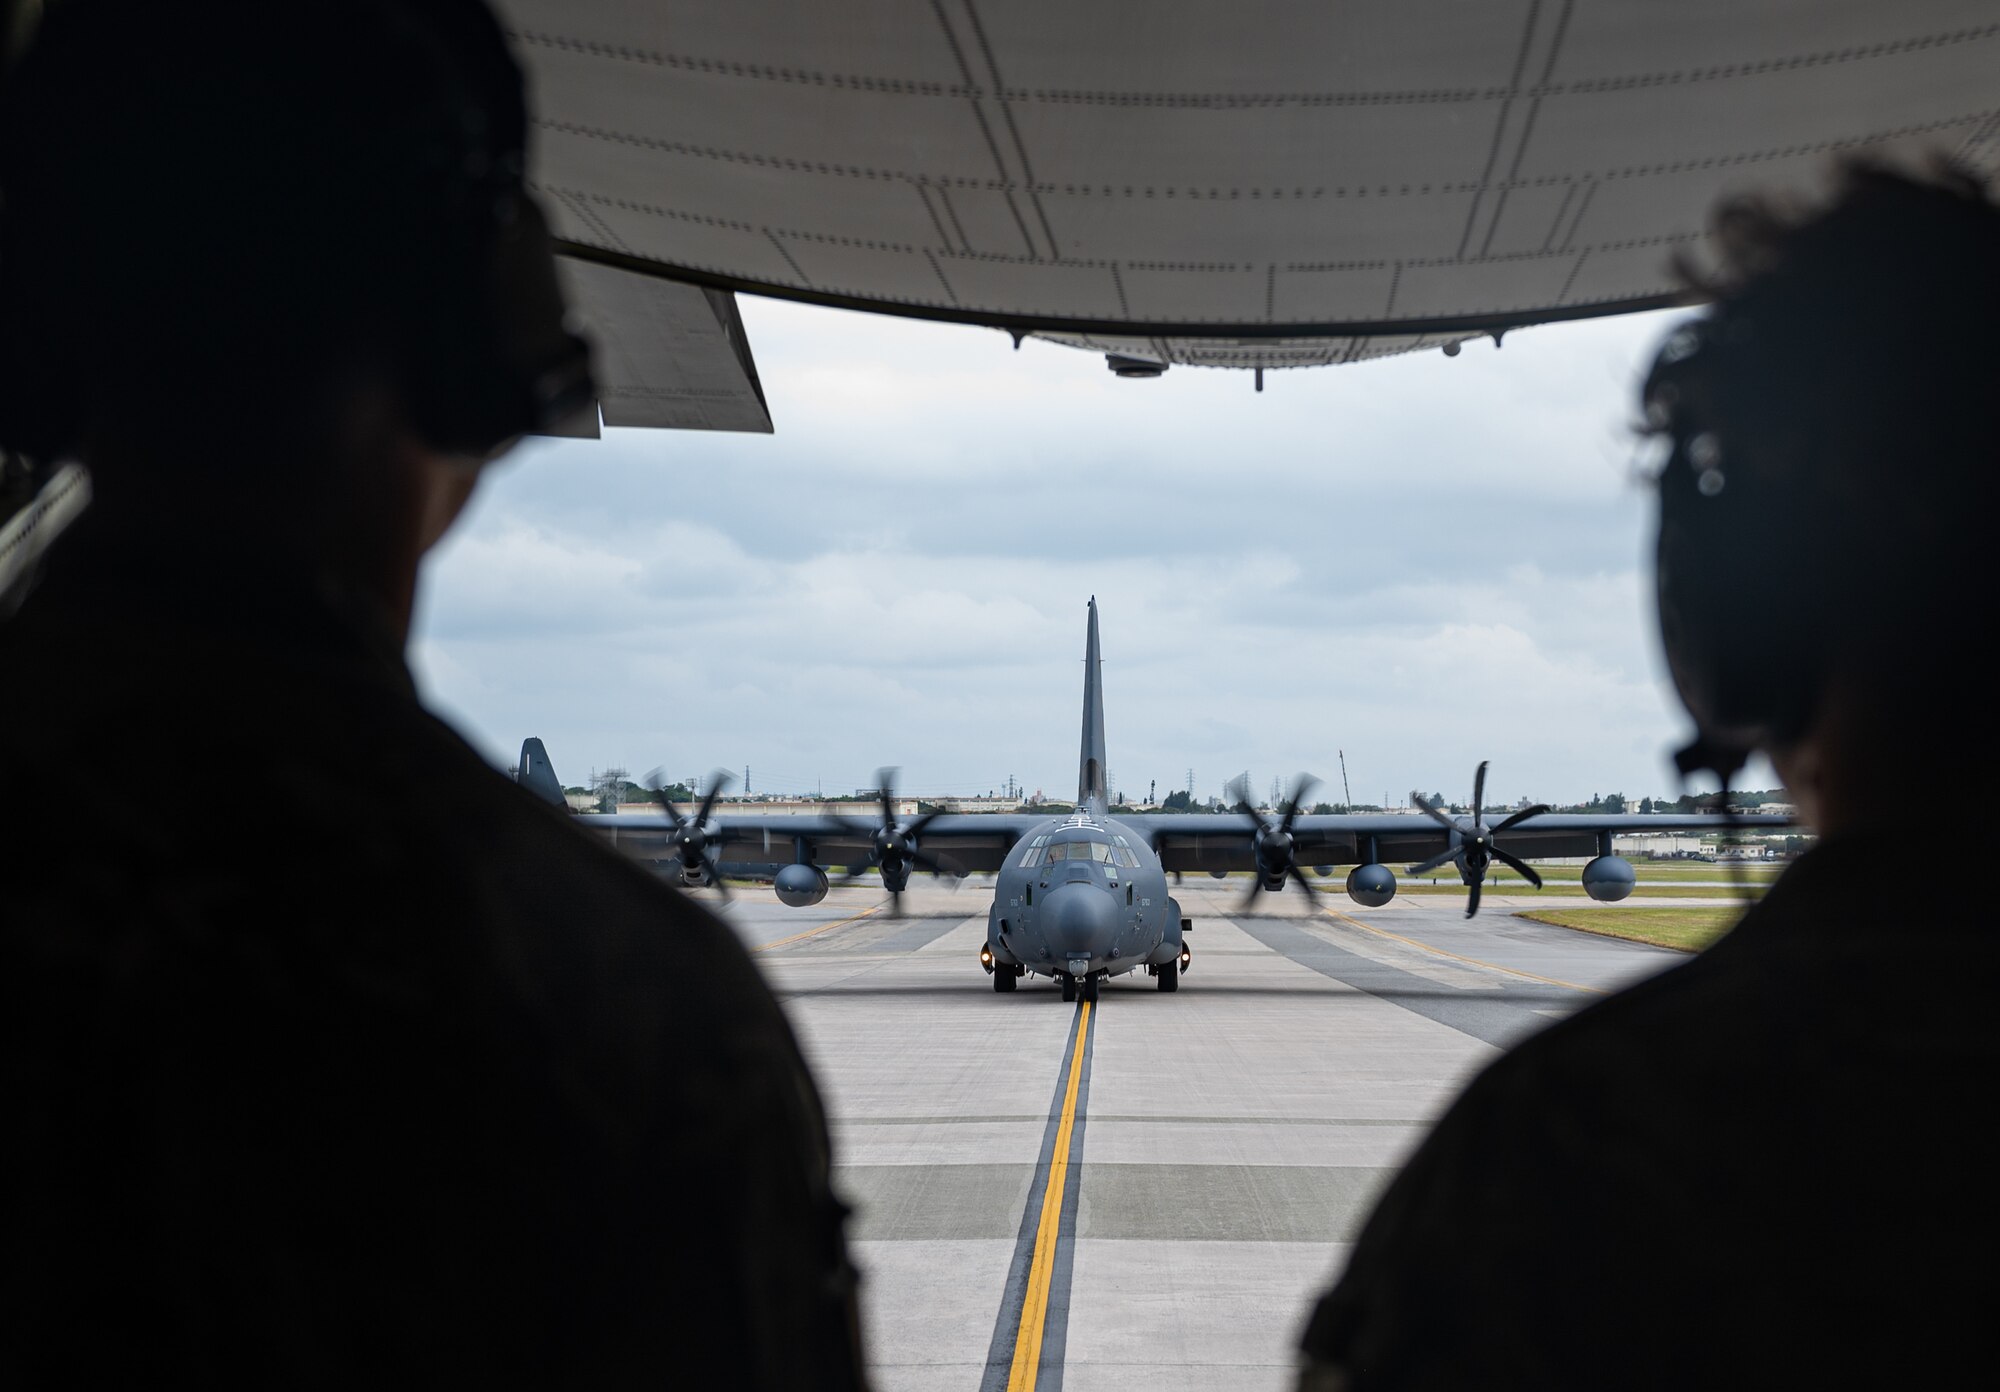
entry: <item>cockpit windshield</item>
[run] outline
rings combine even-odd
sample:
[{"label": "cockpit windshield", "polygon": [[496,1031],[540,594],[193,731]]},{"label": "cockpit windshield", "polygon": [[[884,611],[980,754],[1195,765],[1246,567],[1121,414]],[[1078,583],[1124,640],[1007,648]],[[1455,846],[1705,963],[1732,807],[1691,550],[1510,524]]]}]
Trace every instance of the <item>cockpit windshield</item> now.
[{"label": "cockpit windshield", "polygon": [[1113,861],[1112,848],[1108,842],[1094,841],[1057,842],[1046,849],[1049,861],[1069,859],[1080,860],[1092,860],[1109,863]]},{"label": "cockpit windshield", "polygon": [[1137,868],[1139,860],[1123,837],[1113,837],[1098,833],[1086,833],[1044,845],[1040,837],[1025,851],[1018,863],[1024,868],[1046,863],[1065,861],[1095,862],[1103,865]]}]

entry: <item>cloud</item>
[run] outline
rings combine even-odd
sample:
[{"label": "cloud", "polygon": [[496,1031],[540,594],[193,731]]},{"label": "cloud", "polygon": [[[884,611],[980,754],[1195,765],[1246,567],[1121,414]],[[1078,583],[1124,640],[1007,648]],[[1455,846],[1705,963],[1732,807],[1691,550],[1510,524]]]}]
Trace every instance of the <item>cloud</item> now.
[{"label": "cloud", "polygon": [[1111,769],[1128,791],[1181,786],[1193,765],[1199,793],[1247,767],[1257,787],[1303,766],[1335,781],[1343,749],[1360,799],[1421,785],[1462,795],[1477,759],[1492,758],[1494,793],[1568,800],[1603,791],[1666,792],[1672,785],[1661,754],[1680,728],[1651,646],[1645,578],[1647,499],[1629,483],[1631,389],[1667,321],[1660,315],[1510,333],[1504,347],[1271,375],[1258,395],[1247,374],[1177,369],[1152,382],[1114,379],[1093,354],[987,332],[745,299],[743,311],[779,432],[772,437],[614,430],[599,442],[535,442],[496,470],[428,569],[415,660],[429,697],[498,762],[538,733],[569,782],[608,764],[689,772],[748,763],[761,786],[853,788],[894,763],[915,790],[984,791],[1009,777],[1062,794],[1074,787],[1085,599],[1102,601]]}]

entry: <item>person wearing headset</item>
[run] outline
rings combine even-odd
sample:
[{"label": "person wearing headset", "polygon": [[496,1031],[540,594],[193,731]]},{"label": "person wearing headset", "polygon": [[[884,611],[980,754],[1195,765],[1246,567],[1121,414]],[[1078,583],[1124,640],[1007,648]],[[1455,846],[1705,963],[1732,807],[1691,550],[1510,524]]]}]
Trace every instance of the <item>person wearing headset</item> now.
[{"label": "person wearing headset", "polygon": [[586,347],[565,326],[548,235],[525,184],[523,83],[493,17],[475,0],[299,0],[286,4],[72,0],[53,6],[0,98],[0,449],[87,466],[94,496],[0,640],[0,1384],[355,1385],[358,1381],[787,1388],[862,1386],[855,1295],[818,1093],[771,992],[728,927],[501,776],[420,705],[403,658],[420,558],[451,524],[489,460],[593,398]]},{"label": "person wearing headset", "polygon": [[2000,209],[1972,175],[1947,169],[1921,176],[1856,165],[1816,211],[1752,199],[1725,204],[1714,223],[1721,269],[1696,283],[1713,305],[1670,334],[1641,392],[1645,426],[1666,455],[1658,486],[1657,599],[1664,654],[1696,732],[1679,765],[1730,778],[1753,750],[1768,753],[1819,840],[1722,941],[1695,959],[1578,1012],[1495,1061],[1466,1089],[1390,1185],[1304,1332],[1300,1389],[1942,1386],[1990,1363],[1999,1149],[1987,1094],[2000,1061],[2000,933],[1984,880],[1952,871],[1968,801],[1992,788],[1991,692],[1967,665],[1994,637],[1984,572],[2000,456]]}]

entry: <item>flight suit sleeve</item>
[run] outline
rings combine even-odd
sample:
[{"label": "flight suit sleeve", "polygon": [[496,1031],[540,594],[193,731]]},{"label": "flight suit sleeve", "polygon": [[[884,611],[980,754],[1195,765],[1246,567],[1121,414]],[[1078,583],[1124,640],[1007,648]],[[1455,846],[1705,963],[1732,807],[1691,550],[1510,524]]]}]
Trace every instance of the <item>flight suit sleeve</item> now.
[{"label": "flight suit sleeve", "polygon": [[1551,1162],[1551,1137],[1517,1078],[1497,1069],[1477,1081],[1441,1121],[1386,1192],[1366,1224],[1338,1283],[1317,1303],[1303,1334],[1300,1392],[1364,1392],[1373,1388],[1423,1389],[1535,1384],[1547,1352],[1533,1305],[1557,1219],[1549,1191],[1565,1166]]},{"label": "flight suit sleeve", "polygon": [[740,1160],[734,1189],[744,1204],[736,1271],[753,1347],[744,1351],[738,1387],[779,1389],[816,1388],[836,1392],[865,1388],[858,1315],[858,1278],[848,1256],[844,1232],[847,1211],[830,1186],[830,1144],[820,1098],[792,1037],[780,1018],[770,1036],[758,1042],[764,1058],[751,1075],[766,1080],[758,1107],[742,1116],[745,1127],[733,1149]]}]

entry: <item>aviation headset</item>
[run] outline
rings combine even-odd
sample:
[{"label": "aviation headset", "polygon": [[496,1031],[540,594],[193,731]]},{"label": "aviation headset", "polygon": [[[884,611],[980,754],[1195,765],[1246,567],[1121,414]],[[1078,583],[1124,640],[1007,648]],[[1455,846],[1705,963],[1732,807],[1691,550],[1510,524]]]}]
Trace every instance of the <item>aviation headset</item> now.
[{"label": "aviation headset", "polygon": [[1712,768],[1726,779],[1753,749],[1782,749],[1810,728],[1822,693],[1837,680],[1866,703],[1876,731],[1893,746],[1937,723],[1986,719],[1984,689],[1963,679],[1965,630],[1991,631],[1985,593],[1999,470],[1991,421],[2000,365],[1992,325],[2000,315],[2000,209],[1977,173],[1942,162],[1919,174],[1857,162],[1845,167],[1830,203],[1801,218],[1790,205],[1754,200],[1723,205],[1715,221],[1727,274],[1709,311],[1670,334],[1642,389],[1648,431],[1668,448],[1658,481],[1657,595],[1661,636],[1673,678],[1697,728],[1697,740],[1676,757],[1684,772]]},{"label": "aviation headset", "polygon": [[[566,329],[548,229],[523,180],[526,121],[521,79],[493,17],[477,0],[374,0],[339,6],[339,24],[395,51],[427,88],[419,102],[420,124],[394,152],[415,162],[397,182],[426,206],[411,209],[387,310],[396,377],[412,426],[429,445],[444,452],[484,459],[525,433],[543,430],[589,405],[594,395],[587,344]],[[75,453],[92,422],[87,365],[48,348],[65,307],[40,283],[17,226],[0,202],[0,446],[48,463]],[[49,48],[93,46],[121,7],[72,3],[54,10],[43,34]],[[27,101],[62,101],[54,80],[17,84],[32,89]],[[361,72],[357,82],[397,80]],[[37,55],[31,51],[21,71],[33,70]],[[96,34],[77,32],[94,21]]]},{"label": "aviation headset", "polygon": [[1791,508],[1770,475],[1727,449],[1714,393],[1732,348],[1745,347],[1751,331],[1747,322],[1706,318],[1679,326],[1663,345],[1643,389],[1647,425],[1667,446],[1658,477],[1658,524],[1655,557],[1656,595],[1660,637],[1672,679],[1696,726],[1696,739],[1675,755],[1683,776],[1706,768],[1727,781],[1757,748],[1798,735],[1808,718],[1814,676],[1811,648],[1795,625],[1779,629],[1759,618],[1754,598],[1771,580],[1788,588],[1801,577],[1749,572],[1747,557],[1767,556]]}]

